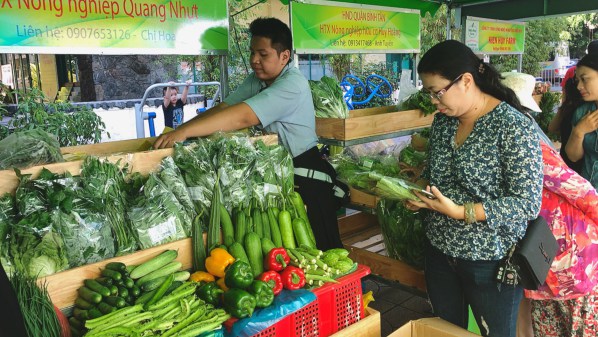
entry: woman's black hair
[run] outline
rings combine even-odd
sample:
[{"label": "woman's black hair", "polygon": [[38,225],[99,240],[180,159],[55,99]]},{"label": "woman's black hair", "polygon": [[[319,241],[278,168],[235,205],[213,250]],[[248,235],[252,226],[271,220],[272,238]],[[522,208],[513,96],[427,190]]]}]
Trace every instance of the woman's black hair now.
[{"label": "woman's black hair", "polygon": [[584,66],[592,69],[596,71],[598,71],[598,54],[588,54],[582,58],[577,64],[577,69],[580,67]]},{"label": "woman's black hair", "polygon": [[423,74],[437,74],[451,81],[460,75],[465,73],[469,73],[473,76],[475,84],[479,87],[481,91],[509,104],[519,111],[524,111],[514,91],[502,84],[500,73],[490,65],[485,63],[476,56],[471,49],[459,41],[453,40],[446,40],[435,45],[424,54],[418,65],[418,73]]},{"label": "woman's black hair", "polygon": [[249,25],[249,30],[252,37],[262,37],[270,39],[272,47],[277,50],[279,55],[286,50],[292,51],[292,35],[288,26],[280,20],[276,18],[257,18]]}]

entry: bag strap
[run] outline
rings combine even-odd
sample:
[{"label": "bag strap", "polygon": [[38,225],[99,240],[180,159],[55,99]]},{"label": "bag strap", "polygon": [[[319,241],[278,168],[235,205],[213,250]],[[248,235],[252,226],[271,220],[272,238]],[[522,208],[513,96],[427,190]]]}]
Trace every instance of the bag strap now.
[{"label": "bag strap", "polygon": [[[329,183],[333,183],[332,178],[327,174],[317,170],[302,168],[294,168],[294,174],[300,176],[305,177],[310,179],[314,179],[322,181]],[[341,188],[335,184],[333,188],[334,193],[335,197],[343,199],[346,197],[347,193]]]},{"label": "bag strap", "polygon": [[332,178],[327,174],[320,171],[304,168],[294,168],[294,174],[299,176],[306,177],[306,178],[318,180],[330,183],[333,183]]}]

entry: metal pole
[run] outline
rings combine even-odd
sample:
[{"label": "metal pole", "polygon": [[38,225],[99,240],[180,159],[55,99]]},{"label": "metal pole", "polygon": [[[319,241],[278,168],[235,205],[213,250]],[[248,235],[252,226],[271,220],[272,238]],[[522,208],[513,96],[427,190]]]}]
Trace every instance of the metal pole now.
[{"label": "metal pole", "polygon": [[452,10],[448,4],[447,5],[447,9],[446,28],[446,39],[448,40],[452,39],[451,24],[451,10]]},{"label": "metal pole", "polygon": [[524,55],[520,54],[518,56],[518,72],[522,72],[522,64],[523,56]]},{"label": "metal pole", "polygon": [[[221,90],[221,97],[222,99],[228,96],[229,87],[228,76],[228,69],[227,56],[223,55],[221,55],[220,57],[219,55],[220,61],[220,81],[223,85],[220,86]],[[215,105],[216,102],[211,103]]]}]

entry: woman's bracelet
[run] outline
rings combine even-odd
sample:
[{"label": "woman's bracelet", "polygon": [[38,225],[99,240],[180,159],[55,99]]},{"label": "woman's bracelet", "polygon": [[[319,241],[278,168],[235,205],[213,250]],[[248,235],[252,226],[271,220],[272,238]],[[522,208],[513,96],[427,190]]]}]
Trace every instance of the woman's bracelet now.
[{"label": "woman's bracelet", "polygon": [[464,218],[465,224],[471,224],[477,222],[476,218],[475,207],[473,202],[468,202],[464,204]]}]

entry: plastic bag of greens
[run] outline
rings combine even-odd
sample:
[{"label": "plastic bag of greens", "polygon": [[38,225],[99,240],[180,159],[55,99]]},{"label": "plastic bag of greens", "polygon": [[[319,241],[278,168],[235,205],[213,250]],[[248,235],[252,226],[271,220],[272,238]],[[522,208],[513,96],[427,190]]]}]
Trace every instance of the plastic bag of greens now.
[{"label": "plastic bag of greens", "polygon": [[39,129],[32,129],[30,130],[20,131],[12,134],[0,141],[0,169],[19,168],[26,168],[32,166],[64,161],[60,150],[60,146],[55,136]]},{"label": "plastic bag of greens", "polygon": [[401,201],[394,201],[382,199],[378,203],[376,209],[377,218],[380,225],[387,253],[389,257],[400,260],[418,269],[422,269],[424,261],[425,235],[422,219],[423,212],[413,212],[407,209]]},{"label": "plastic bag of greens", "polygon": [[19,222],[12,225],[8,233],[8,239],[9,259],[15,268],[31,277],[42,277],[54,274],[69,268],[66,252],[66,248],[61,236],[52,226],[52,214],[44,211],[39,211],[22,218]]},{"label": "plastic bag of greens", "polygon": [[189,218],[194,218],[199,210],[195,210],[195,205],[191,199],[186,184],[180,171],[171,157],[165,157],[162,161],[159,173],[159,176],[162,182],[167,186],[177,199],[182,206],[184,211],[187,213]]},{"label": "plastic bag of greens", "polygon": [[81,189],[78,193],[79,197],[89,201],[93,211],[106,216],[110,225],[115,242],[117,256],[133,252],[137,250],[137,244],[131,227],[131,223],[125,214],[128,206],[127,199],[127,186],[125,179],[128,169],[128,165],[120,162],[112,163],[107,160],[102,160],[96,157],[90,156],[83,161],[81,172]]},{"label": "plastic bag of greens", "polygon": [[253,175],[256,158],[256,150],[248,137],[244,135],[236,134],[216,134],[212,138],[216,152],[216,165],[220,181],[224,205],[230,207],[247,203],[251,195],[247,183]]},{"label": "plastic bag of greens", "polygon": [[186,238],[190,235],[191,220],[175,196],[156,174],[150,174],[135,204],[128,213],[131,222],[135,224],[135,234],[141,249],[145,249],[166,243]]},{"label": "plastic bag of greens", "polygon": [[54,225],[62,237],[66,246],[70,248],[67,251],[67,257],[71,268],[101,261],[115,256],[115,246],[110,224],[108,219],[105,214],[95,211],[95,207],[87,200],[75,199],[73,203],[73,209],[69,212],[62,210],[54,211]]},{"label": "plastic bag of greens", "polygon": [[260,204],[264,204],[269,195],[287,195],[294,190],[294,168],[292,163],[292,159],[284,147],[280,145],[266,145],[261,141],[257,141],[255,145],[257,152],[257,157],[255,161],[254,177],[251,180],[251,188],[253,191],[253,196],[259,200]]},{"label": "plastic bag of greens", "polygon": [[180,170],[182,174],[188,190],[190,197],[194,204],[197,213],[209,214],[209,208],[211,201],[212,191],[216,178],[216,170],[213,161],[213,155],[208,143],[202,139],[185,145],[179,143],[175,144],[174,149],[173,158],[175,163]]}]

